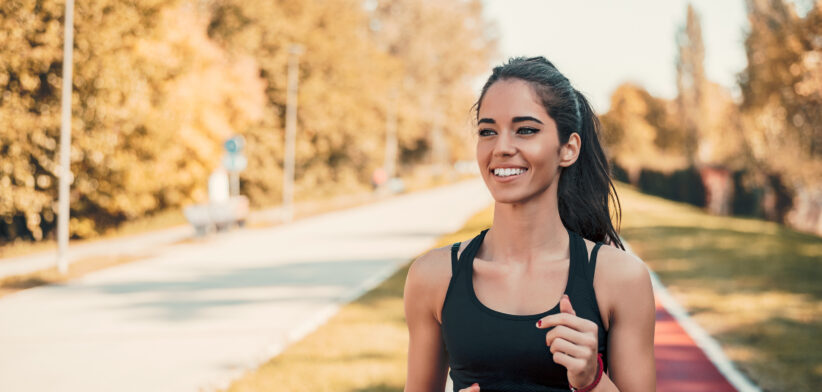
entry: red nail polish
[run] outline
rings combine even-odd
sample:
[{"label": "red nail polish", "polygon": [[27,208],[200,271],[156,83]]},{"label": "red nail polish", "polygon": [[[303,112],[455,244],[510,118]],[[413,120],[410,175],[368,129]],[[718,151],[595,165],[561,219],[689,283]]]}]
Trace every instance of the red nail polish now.
[{"label": "red nail polish", "polygon": [[540,327],[541,327],[541,325],[542,321],[540,320],[537,322],[537,326]]}]

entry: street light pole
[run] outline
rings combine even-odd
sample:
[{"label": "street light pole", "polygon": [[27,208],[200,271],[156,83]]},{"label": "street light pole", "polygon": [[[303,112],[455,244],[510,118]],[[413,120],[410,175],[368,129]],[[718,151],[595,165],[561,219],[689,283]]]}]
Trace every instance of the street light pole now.
[{"label": "street light pole", "polygon": [[295,168],[295,148],[297,113],[298,71],[298,61],[299,57],[303,52],[303,46],[296,44],[292,44],[289,49],[287,104],[286,113],[285,146],[283,190],[283,222],[290,222],[293,218],[293,203]]},{"label": "street light pole", "polygon": [[386,135],[384,161],[383,166],[388,179],[395,177],[396,172],[397,139],[397,100],[398,93],[396,89],[392,89],[389,95],[386,120]]},{"label": "street light pole", "polygon": [[71,120],[72,74],[73,34],[73,18],[74,0],[66,0],[65,11],[63,58],[62,76],[61,121],[60,152],[58,208],[58,226],[57,230],[58,242],[58,252],[57,259],[58,269],[61,274],[66,274],[68,270],[68,261],[67,256],[69,233],[69,195],[70,183],[74,181],[70,166]]}]

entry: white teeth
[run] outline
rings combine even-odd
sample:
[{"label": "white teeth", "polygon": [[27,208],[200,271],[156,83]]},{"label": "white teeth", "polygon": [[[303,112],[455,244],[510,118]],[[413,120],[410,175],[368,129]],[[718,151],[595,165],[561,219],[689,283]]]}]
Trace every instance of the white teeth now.
[{"label": "white teeth", "polygon": [[526,170],[527,169],[517,168],[496,168],[498,169],[494,169],[494,174],[498,176],[504,177],[508,176],[521,174],[525,172]]}]

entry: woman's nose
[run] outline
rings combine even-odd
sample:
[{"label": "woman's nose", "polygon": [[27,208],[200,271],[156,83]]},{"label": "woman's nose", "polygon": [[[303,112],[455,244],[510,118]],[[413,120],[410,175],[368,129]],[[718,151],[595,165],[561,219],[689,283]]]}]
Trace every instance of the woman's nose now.
[{"label": "woman's nose", "polygon": [[499,156],[509,156],[515,154],[516,150],[516,146],[515,146],[511,136],[507,132],[503,132],[497,139],[494,148],[494,155]]}]

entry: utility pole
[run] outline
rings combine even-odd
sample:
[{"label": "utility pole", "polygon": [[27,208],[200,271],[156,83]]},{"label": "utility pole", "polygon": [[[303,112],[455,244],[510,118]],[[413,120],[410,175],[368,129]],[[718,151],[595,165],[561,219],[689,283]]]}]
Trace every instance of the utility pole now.
[{"label": "utility pole", "polygon": [[283,222],[290,222],[293,218],[293,203],[295,168],[295,148],[297,113],[298,71],[298,63],[299,57],[304,51],[302,46],[297,44],[291,44],[289,50],[288,73],[287,106],[286,111],[285,148],[284,172],[283,195]]},{"label": "utility pole", "polygon": [[398,94],[396,89],[392,89],[389,97],[387,110],[386,125],[386,135],[384,163],[384,170],[388,179],[395,178],[397,153],[398,146],[397,145],[397,98]]},{"label": "utility pole", "polygon": [[58,250],[57,259],[58,269],[61,274],[66,274],[68,270],[68,260],[67,256],[69,233],[69,197],[70,183],[74,181],[70,166],[71,120],[72,73],[73,43],[73,18],[74,0],[66,0],[65,12],[62,78],[60,155],[59,176],[58,215],[58,226],[57,230],[58,242]]},{"label": "utility pole", "polygon": [[433,121],[431,133],[431,143],[432,147],[431,152],[433,171],[435,176],[440,177],[444,175],[446,170],[446,159],[447,149],[445,137],[442,127],[443,121],[443,114],[440,110],[442,109],[437,109],[433,114],[432,119]]}]

